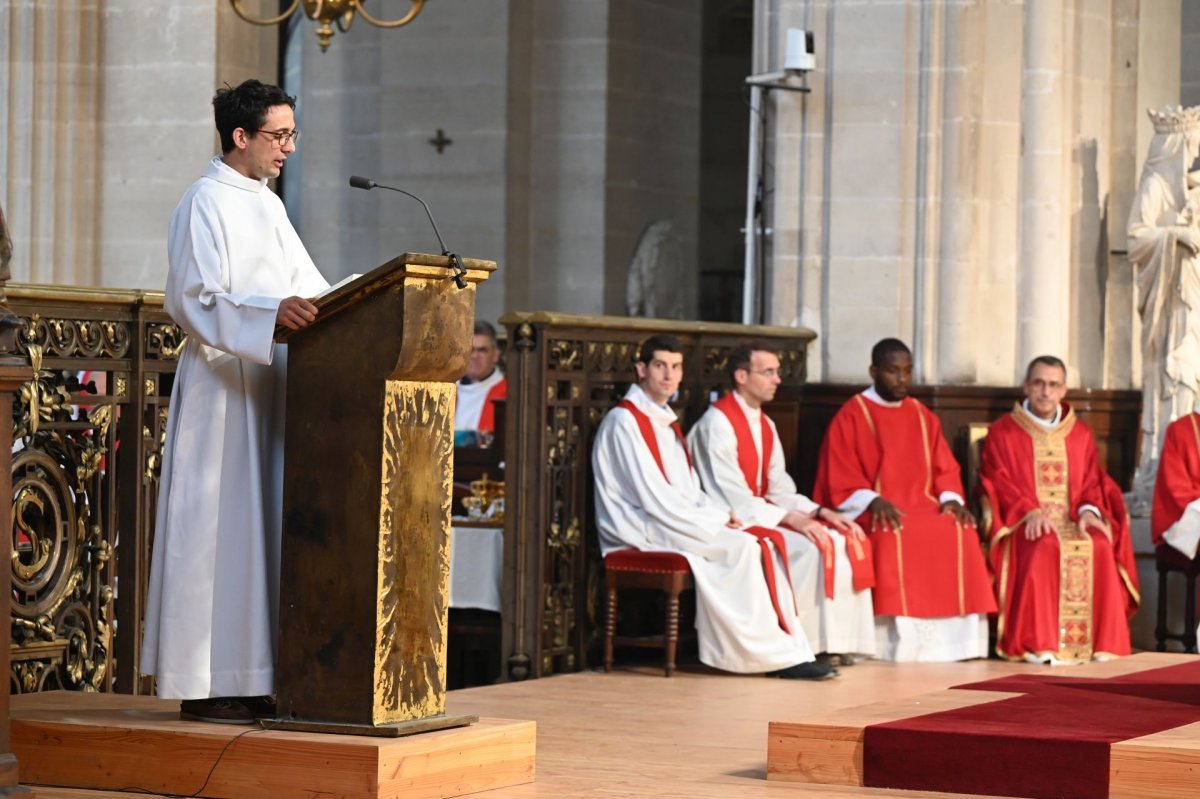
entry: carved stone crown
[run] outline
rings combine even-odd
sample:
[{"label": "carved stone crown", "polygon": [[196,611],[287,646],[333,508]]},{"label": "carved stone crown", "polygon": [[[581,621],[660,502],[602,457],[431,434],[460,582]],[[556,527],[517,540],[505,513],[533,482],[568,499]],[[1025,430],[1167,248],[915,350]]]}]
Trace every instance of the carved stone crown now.
[{"label": "carved stone crown", "polygon": [[1184,132],[1200,128],[1200,106],[1187,107],[1177,106],[1173,108],[1168,106],[1158,110],[1148,109],[1148,114],[1154,126],[1156,133],[1163,133]]}]

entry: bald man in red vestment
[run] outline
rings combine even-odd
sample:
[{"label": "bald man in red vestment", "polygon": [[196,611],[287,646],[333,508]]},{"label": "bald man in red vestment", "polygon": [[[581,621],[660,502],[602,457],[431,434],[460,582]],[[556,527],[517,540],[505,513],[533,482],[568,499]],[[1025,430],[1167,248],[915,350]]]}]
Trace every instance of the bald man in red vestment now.
[{"label": "bald man in red vestment", "polygon": [[899,661],[953,661],[987,656],[987,617],[996,607],[973,518],[964,505],[960,468],[949,449],[936,416],[920,402],[908,396],[912,373],[912,356],[906,345],[896,339],[884,339],[873,347],[870,371],[873,385],[847,402],[836,414],[823,441],[813,499],[854,519],[868,532],[872,544],[876,582],[873,596],[879,657]]},{"label": "bald man in red vestment", "polygon": [[997,654],[1010,659],[1055,664],[1102,660],[1131,653],[1128,620],[1140,601],[1126,509],[1120,491],[1099,464],[1093,433],[1066,402],[1066,366],[1054,356],[1041,356],[1030,363],[1023,386],[1026,400],[991,426],[983,448],[980,487],[996,517],[990,535],[990,557],[999,603]]}]

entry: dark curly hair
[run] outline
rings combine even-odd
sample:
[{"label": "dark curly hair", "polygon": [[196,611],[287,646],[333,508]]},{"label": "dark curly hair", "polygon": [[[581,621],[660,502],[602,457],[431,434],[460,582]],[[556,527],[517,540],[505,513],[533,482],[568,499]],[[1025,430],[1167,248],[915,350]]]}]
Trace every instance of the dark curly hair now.
[{"label": "dark curly hair", "polygon": [[223,154],[234,150],[233,132],[240,127],[250,134],[260,130],[270,108],[285,104],[294,109],[297,100],[278,86],[263,83],[255,79],[249,79],[235,87],[226,86],[217,90],[213,100],[215,123],[220,136]]}]

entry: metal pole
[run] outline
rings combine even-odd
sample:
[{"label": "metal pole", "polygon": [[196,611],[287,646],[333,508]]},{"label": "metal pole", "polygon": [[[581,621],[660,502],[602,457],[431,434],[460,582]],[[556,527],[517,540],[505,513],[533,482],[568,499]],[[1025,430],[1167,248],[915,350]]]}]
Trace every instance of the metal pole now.
[{"label": "metal pole", "polygon": [[743,298],[743,324],[754,324],[758,322],[757,315],[758,276],[757,271],[757,230],[759,223],[756,211],[757,192],[760,168],[759,157],[760,148],[759,137],[763,134],[760,117],[764,92],[760,85],[750,84],[750,115],[746,207],[746,213],[744,227],[744,275]]}]

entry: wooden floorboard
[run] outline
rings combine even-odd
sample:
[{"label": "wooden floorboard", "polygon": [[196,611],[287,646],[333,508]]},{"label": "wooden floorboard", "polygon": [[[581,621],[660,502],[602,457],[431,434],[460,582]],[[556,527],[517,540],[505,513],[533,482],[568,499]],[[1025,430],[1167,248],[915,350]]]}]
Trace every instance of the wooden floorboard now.
[{"label": "wooden floorboard", "polygon": [[[535,782],[476,794],[487,799],[756,799],[872,797],[918,797],[947,799],[951,794],[873,790],[855,786],[773,782],[766,781],[768,723],[783,720],[802,722],[823,718],[850,722],[865,704],[910,700],[957,685],[1018,673],[1049,673],[1085,676],[1084,672],[994,661],[977,661],[955,664],[893,664],[869,662],[844,669],[836,680],[818,683],[729,675],[686,665],[670,680],[655,668],[583,673],[449,692],[447,713],[526,719],[537,722],[537,769]],[[42,799],[130,799],[128,794],[42,789],[36,794]],[[1091,676],[1109,677],[1146,667],[1126,660],[1089,667]],[[1156,745],[1151,735],[1130,744],[1131,751]],[[1167,666],[1179,656],[1155,655]],[[1130,753],[1130,770],[1136,767],[1136,753]]]},{"label": "wooden floorboard", "polygon": [[669,680],[657,669],[618,670],[610,674],[592,672],[451,692],[447,711],[454,713],[519,713],[538,723],[538,771],[535,783],[487,792],[486,799],[528,799],[532,797],[576,797],[583,799],[728,799],[767,797],[771,799],[856,796],[943,797],[948,794],[895,791],[872,791],[858,787],[773,783],[766,780],[767,724],[773,720],[831,713],[877,700],[919,695],[954,685],[1020,672],[1037,672],[1045,669],[990,660],[958,664],[892,664],[868,662],[842,669],[839,679],[817,683],[722,674],[701,668],[684,668]]}]

